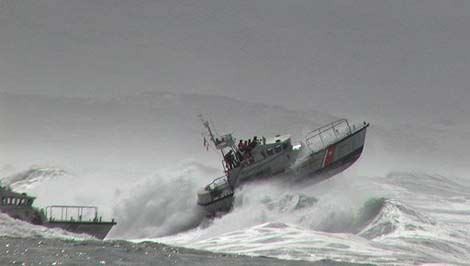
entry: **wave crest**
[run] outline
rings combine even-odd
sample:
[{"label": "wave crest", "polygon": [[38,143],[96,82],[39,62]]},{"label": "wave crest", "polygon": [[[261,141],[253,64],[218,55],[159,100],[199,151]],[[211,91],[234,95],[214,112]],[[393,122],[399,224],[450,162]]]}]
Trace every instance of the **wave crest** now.
[{"label": "wave crest", "polygon": [[60,168],[48,166],[33,166],[28,169],[8,176],[2,179],[3,184],[11,187],[16,190],[29,191],[31,188],[48,180],[51,180],[71,175],[70,173]]},{"label": "wave crest", "polygon": [[384,199],[382,205],[380,212],[357,234],[368,239],[373,239],[385,235],[391,234],[395,232],[412,231],[423,229],[423,226],[428,225],[435,225],[435,221],[416,210],[396,200]]},{"label": "wave crest", "polygon": [[163,171],[140,182],[130,189],[126,196],[114,206],[114,215],[119,222],[115,229],[111,232],[111,236],[116,236],[128,238],[140,238],[159,237],[178,233],[198,226],[204,218],[203,212],[195,203],[194,195],[196,195],[197,189],[202,186],[207,178],[214,175],[214,169],[208,167],[195,162],[185,162],[176,170],[172,170],[167,173]]}]

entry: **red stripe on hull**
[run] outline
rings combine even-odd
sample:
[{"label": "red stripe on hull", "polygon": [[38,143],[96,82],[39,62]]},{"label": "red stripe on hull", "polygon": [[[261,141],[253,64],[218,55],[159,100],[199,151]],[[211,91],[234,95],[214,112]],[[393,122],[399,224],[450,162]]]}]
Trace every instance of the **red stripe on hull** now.
[{"label": "red stripe on hull", "polygon": [[324,161],[323,166],[323,167],[327,167],[328,166],[332,163],[334,162],[334,158],[336,147],[337,146],[333,145],[328,148],[326,152]]}]

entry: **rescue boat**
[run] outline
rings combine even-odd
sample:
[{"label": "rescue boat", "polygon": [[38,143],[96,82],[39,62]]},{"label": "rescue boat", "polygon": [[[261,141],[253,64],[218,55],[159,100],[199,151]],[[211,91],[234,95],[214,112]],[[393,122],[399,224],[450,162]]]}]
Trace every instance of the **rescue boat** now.
[{"label": "rescue boat", "polygon": [[[369,123],[351,124],[347,119],[341,119],[327,124],[308,133],[300,144],[292,145],[291,135],[279,135],[269,138],[254,138],[248,148],[235,145],[235,140],[231,134],[215,137],[208,121],[202,119],[203,125],[207,129],[209,137],[216,149],[220,151],[224,159],[223,164],[225,175],[217,178],[197,192],[197,204],[205,210],[207,217],[215,216],[230,211],[233,205],[236,188],[249,181],[276,176],[283,174],[288,178],[314,178],[321,180],[331,177],[346,169],[356,161],[362,153],[365,141],[366,133]],[[205,138],[205,145],[209,145]]]}]

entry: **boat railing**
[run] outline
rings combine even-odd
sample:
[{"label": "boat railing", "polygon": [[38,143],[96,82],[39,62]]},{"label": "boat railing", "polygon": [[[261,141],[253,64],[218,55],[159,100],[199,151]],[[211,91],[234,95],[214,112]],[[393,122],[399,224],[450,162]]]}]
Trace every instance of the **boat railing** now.
[{"label": "boat railing", "polygon": [[101,217],[98,217],[98,208],[95,206],[84,206],[62,205],[52,205],[45,208],[45,214],[49,222],[58,221],[84,221],[97,222],[101,222]]},{"label": "boat railing", "polygon": [[339,120],[332,122],[307,133],[305,137],[305,144],[313,151],[318,151],[325,148],[343,138],[347,136],[352,134],[352,130],[348,120],[344,119],[339,119]]}]

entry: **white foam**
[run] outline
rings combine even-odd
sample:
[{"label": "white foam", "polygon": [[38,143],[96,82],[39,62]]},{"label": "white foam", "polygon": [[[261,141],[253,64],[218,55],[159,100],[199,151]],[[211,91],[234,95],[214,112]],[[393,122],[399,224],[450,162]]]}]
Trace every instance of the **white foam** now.
[{"label": "white foam", "polygon": [[93,239],[92,237],[84,234],[77,234],[68,232],[58,228],[49,228],[41,226],[31,224],[17,219],[12,218],[6,214],[0,213],[0,236],[30,238],[42,237],[47,238],[52,238],[75,239],[80,240],[89,239]]}]

